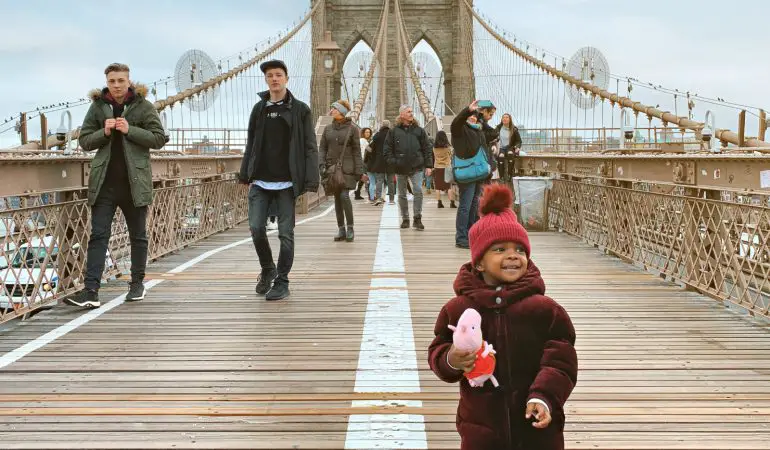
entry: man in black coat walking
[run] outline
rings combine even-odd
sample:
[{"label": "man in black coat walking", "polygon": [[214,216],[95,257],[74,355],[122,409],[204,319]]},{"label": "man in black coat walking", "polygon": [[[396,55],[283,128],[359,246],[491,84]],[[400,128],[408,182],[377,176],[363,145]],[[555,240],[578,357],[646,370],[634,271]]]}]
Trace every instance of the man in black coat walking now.
[{"label": "man in black coat walking", "polygon": [[391,128],[391,124],[389,120],[383,120],[380,128],[377,133],[373,136],[371,144],[372,151],[369,154],[366,163],[368,168],[374,175],[375,179],[370,181],[370,183],[375,183],[375,195],[373,203],[377,207],[385,202],[383,197],[385,184],[387,185],[390,203],[394,205],[395,191],[394,174],[389,172],[388,164],[385,158],[384,151],[385,142],[389,133]]},{"label": "man in black coat walking", "polygon": [[[279,60],[270,60],[261,65],[269,90],[259,94],[261,99],[253,108],[249,121],[247,143],[239,176],[240,182],[250,185],[248,197],[248,219],[253,242],[261,264],[261,274],[255,290],[258,295],[265,295],[266,300],[281,300],[289,295],[289,273],[293,264],[294,250],[295,199],[306,192],[316,192],[319,186],[318,151],[310,108],[306,104],[295,98],[287,88],[288,76],[286,64]],[[277,267],[273,260],[272,253],[266,233],[266,221],[271,201],[277,209],[280,250]]]}]

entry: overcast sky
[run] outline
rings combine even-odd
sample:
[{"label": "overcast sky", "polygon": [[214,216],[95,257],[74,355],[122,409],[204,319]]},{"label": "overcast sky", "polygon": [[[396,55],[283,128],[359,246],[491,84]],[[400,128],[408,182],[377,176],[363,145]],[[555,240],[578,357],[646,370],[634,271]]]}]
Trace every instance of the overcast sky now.
[{"label": "overcast sky", "polygon": [[[231,55],[287,28],[307,10],[309,0],[283,0],[278,9],[274,0],[165,1],[151,0],[88,0],[66,1],[42,0],[0,0],[0,123],[13,114],[42,105],[83,97],[88,90],[104,84],[103,68],[112,60],[130,63],[133,79],[148,81],[171,75],[179,55],[191,48],[200,48],[215,58]],[[770,40],[763,24],[770,15],[770,0],[555,0],[476,0],[476,4],[500,26],[550,51],[566,57],[582,46],[595,46],[605,54],[613,73],[627,75],[673,88],[760,107],[770,107],[770,95],[766,81],[770,73]]]}]

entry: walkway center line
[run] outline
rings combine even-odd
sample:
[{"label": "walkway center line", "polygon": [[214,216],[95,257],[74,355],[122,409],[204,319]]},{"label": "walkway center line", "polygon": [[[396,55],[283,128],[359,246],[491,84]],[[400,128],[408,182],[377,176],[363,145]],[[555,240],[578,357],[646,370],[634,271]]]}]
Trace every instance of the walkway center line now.
[{"label": "walkway center line", "polygon": [[[99,308],[92,310],[9,352],[0,357],[0,369],[5,367],[17,361],[32,352],[39,349],[120,305],[124,303],[126,294],[123,294],[109,301]],[[179,273],[218,253],[252,241],[250,237],[208,251],[182,264],[167,272],[172,274]],[[331,206],[319,214],[299,221],[296,225],[300,225],[328,215],[335,207]],[[146,282],[145,287],[147,291],[167,280],[157,279]],[[273,229],[268,235],[277,233]]]},{"label": "walkway center line", "polygon": [[[405,268],[400,233],[398,207],[394,205],[384,205],[372,273],[377,276],[371,280],[354,391],[358,393],[420,392],[420,385]],[[374,448],[400,448],[427,449],[427,439],[423,415],[397,414],[354,414],[349,417],[345,449]],[[352,407],[375,406],[387,407],[404,406],[422,406],[422,402],[397,400],[387,401],[353,401]]]}]

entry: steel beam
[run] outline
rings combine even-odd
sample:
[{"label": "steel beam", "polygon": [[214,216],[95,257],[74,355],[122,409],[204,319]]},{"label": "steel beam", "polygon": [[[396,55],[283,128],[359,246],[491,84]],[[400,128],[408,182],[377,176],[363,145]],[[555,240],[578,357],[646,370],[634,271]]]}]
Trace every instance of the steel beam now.
[{"label": "steel beam", "polygon": [[678,154],[646,155],[601,155],[597,154],[575,155],[542,154],[521,156],[521,167],[524,173],[556,177],[597,178],[622,182],[644,182],[681,185],[709,189],[728,190],[738,192],[770,192],[770,155]]},{"label": "steel beam", "polygon": [[[82,189],[88,186],[88,181],[92,158],[79,156],[68,157],[64,156],[40,156],[0,154],[0,197],[49,192]],[[238,155],[224,156],[191,156],[151,156],[151,162],[154,181],[185,179],[208,178],[239,171],[242,157]]]}]

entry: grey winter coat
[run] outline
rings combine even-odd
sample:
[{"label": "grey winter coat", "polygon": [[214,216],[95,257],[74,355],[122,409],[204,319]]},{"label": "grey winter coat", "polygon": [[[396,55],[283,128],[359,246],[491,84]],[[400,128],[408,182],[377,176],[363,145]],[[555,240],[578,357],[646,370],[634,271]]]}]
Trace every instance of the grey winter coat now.
[{"label": "grey winter coat", "polygon": [[350,190],[355,189],[358,181],[364,172],[360,143],[360,130],[351,120],[347,119],[341,123],[336,121],[326,126],[322,135],[319,151],[320,174],[322,178],[326,178],[332,169],[337,163],[343,151],[346,137],[350,133],[347,142],[347,149],[344,156],[342,168],[345,176],[346,188]]}]

